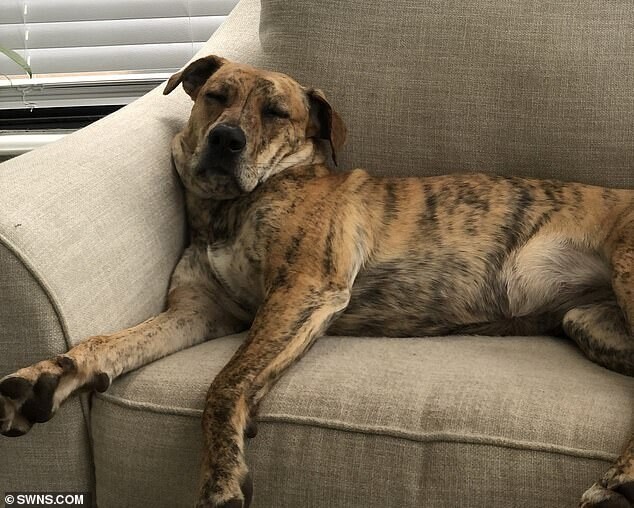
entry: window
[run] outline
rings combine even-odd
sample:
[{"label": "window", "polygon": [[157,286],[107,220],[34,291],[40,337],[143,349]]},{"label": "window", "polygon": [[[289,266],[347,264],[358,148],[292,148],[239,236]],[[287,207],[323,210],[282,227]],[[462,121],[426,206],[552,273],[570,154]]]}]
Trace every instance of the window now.
[{"label": "window", "polygon": [[191,58],[218,27],[236,4],[238,0],[0,0],[0,45],[16,51],[29,63],[34,75],[31,79],[16,63],[0,53],[0,128],[5,135],[7,129],[47,129],[48,124],[71,129],[79,127],[132,101],[162,82]]},{"label": "window", "polygon": [[29,79],[17,64],[0,54],[0,98],[0,108],[77,106],[82,105],[120,105],[129,102],[162,81],[170,74],[182,66],[204,43],[236,4],[238,0],[3,0],[0,4],[0,44],[16,51],[24,57],[30,65],[34,74],[33,79]]}]

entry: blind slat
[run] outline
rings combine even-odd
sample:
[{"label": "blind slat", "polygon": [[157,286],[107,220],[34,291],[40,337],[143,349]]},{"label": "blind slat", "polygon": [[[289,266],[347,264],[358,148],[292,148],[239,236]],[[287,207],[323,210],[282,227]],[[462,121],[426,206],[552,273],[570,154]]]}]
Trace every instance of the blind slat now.
[{"label": "blind slat", "polygon": [[23,3],[27,4],[26,22],[89,21],[119,19],[130,19],[150,17],[182,17],[204,15],[227,15],[237,2],[233,0],[208,0],[204,1],[192,0],[45,0],[1,0],[0,5],[0,20],[5,23],[23,23]]},{"label": "blind slat", "polygon": [[[14,107],[54,107],[91,104],[122,104],[130,101],[134,94],[142,94],[185,64],[203,45],[236,5],[239,0],[0,0],[0,44],[15,50],[27,60],[36,79],[28,80],[24,71],[7,57],[0,54],[0,110]],[[124,80],[123,86],[117,76],[132,78],[134,82]]]},{"label": "blind slat", "polygon": [[212,0],[214,12],[210,12],[210,0],[189,0],[188,5],[190,16],[197,16],[213,14],[218,15],[228,15],[237,3],[237,0]]},{"label": "blind slat", "polygon": [[29,50],[62,47],[86,47],[160,43],[205,42],[227,16],[201,16],[192,18],[152,18],[129,20],[119,20],[25,24],[0,24],[0,40],[4,46],[17,50],[24,49],[25,30],[30,34],[27,43]]},{"label": "blind slat", "polygon": [[[120,71],[134,70],[139,71],[174,71],[181,67],[196,52],[203,46],[202,42],[190,43],[128,45],[86,47],[34,49],[29,52],[32,67],[37,70],[38,74],[87,72]],[[0,67],[0,72],[8,75],[16,73],[15,65],[8,61],[12,66],[5,71],[5,60]]]}]

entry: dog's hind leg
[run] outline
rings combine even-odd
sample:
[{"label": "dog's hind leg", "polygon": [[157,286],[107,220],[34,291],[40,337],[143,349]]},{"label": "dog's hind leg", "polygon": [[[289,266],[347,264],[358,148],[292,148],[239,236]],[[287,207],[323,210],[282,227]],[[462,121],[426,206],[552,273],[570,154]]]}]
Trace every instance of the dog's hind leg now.
[{"label": "dog's hind leg", "polygon": [[594,484],[583,494],[579,506],[582,508],[631,508],[634,504],[634,439],[631,439],[622,454],[617,461],[603,476],[599,481]]},{"label": "dog's hind leg", "polygon": [[574,340],[585,355],[591,360],[608,369],[630,376],[634,376],[634,337],[629,333],[628,325],[618,304],[613,300],[599,303],[590,304],[574,308],[567,312],[563,319],[563,328],[565,333]]},{"label": "dog's hind leg", "polygon": [[634,206],[632,206],[627,213],[620,218],[610,236],[608,244],[608,253],[612,266],[612,286],[619,305],[625,318],[630,336],[634,337],[634,214]]},{"label": "dog's hind leg", "polygon": [[[615,302],[606,302],[575,308],[568,312],[564,318],[563,327],[567,335],[575,340],[587,357],[606,368],[628,375],[634,375],[634,338],[629,334],[627,325],[620,308]],[[584,493],[580,505],[584,508],[630,508],[634,502],[634,439],[626,447],[614,466],[610,468],[600,480]]]},{"label": "dog's hind leg", "polygon": [[347,306],[350,297],[349,288],[297,276],[291,283],[280,286],[269,294],[257,314],[248,337],[230,361],[214,380],[209,389],[203,417],[204,452],[198,508],[247,508],[250,503],[252,487],[243,455],[245,435],[253,435],[253,425],[249,425],[258,402],[285,370],[309,348],[315,338],[324,332],[331,320]]},{"label": "dog's hind leg", "polygon": [[0,433],[6,436],[20,436],[27,432],[33,424],[48,421],[66,398],[74,392],[84,389],[106,390],[113,379],[122,374],[162,357],[210,338],[221,336],[244,329],[244,325],[221,308],[218,301],[221,296],[200,271],[202,266],[195,260],[196,252],[189,251],[185,254],[174,273],[166,311],[134,327],[110,335],[89,337],[66,353],[19,370],[0,381]]},{"label": "dog's hind leg", "polygon": [[[630,274],[634,268],[634,210],[630,209],[629,213],[623,214],[609,238],[607,251],[612,267],[612,286],[617,302],[609,302],[573,309],[566,314],[563,325],[566,333],[573,338],[589,358],[608,368],[629,376],[634,376],[634,277]],[[580,505],[584,508],[631,508],[634,504],[634,438],[626,445],[622,454],[602,478],[583,494]]]}]

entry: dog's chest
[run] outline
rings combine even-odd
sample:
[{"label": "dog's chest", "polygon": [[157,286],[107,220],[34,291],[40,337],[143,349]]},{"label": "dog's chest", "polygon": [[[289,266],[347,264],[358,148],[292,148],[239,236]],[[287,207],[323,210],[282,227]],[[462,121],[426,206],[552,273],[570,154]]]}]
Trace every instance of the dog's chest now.
[{"label": "dog's chest", "polygon": [[247,320],[253,318],[264,300],[270,278],[272,251],[279,250],[285,239],[282,234],[291,219],[286,201],[277,193],[260,188],[247,197],[228,203],[223,203],[210,213],[211,242],[207,246],[207,258],[210,270],[217,282],[224,290],[227,296],[245,312],[243,318]]},{"label": "dog's chest", "polygon": [[252,316],[259,306],[263,298],[263,288],[260,256],[252,248],[239,238],[234,240],[209,245],[207,249],[207,256],[212,273],[231,299],[241,307],[248,314]]}]

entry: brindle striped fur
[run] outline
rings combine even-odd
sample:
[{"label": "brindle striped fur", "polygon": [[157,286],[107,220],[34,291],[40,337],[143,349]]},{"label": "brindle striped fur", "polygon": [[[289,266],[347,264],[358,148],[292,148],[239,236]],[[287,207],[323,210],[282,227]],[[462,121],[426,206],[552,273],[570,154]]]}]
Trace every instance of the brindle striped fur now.
[{"label": "brindle striped fur", "polygon": [[[174,139],[171,151],[186,192],[191,241],[173,275],[166,312],[144,323],[111,336],[89,338],[66,354],[17,371],[0,382],[0,429],[4,435],[22,435],[36,422],[45,422],[71,393],[84,388],[103,390],[119,375],[175,351],[218,336],[249,329],[247,338],[209,388],[203,419],[205,449],[197,507],[236,508],[251,504],[251,480],[243,456],[244,438],[256,435],[254,416],[261,399],[280,376],[323,333],[396,336],[566,333],[590,359],[612,370],[634,376],[634,192],[567,183],[471,174],[425,178],[376,178],[362,170],[330,172],[323,143],[329,143],[334,158],[345,137],[345,128],[320,91],[303,87],[285,75],[264,71],[211,56],[195,62],[169,80],[166,94],[181,83],[194,102],[188,125]],[[583,495],[582,507],[634,507],[634,444],[630,443],[617,463]],[[233,139],[230,164],[217,162],[213,129],[220,125],[242,129],[246,145]]]}]

